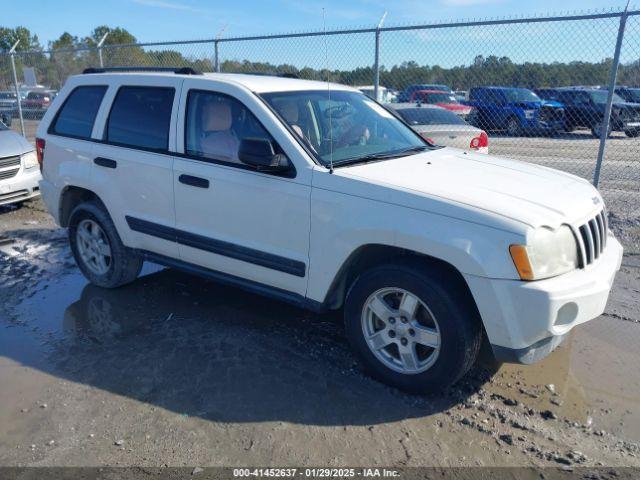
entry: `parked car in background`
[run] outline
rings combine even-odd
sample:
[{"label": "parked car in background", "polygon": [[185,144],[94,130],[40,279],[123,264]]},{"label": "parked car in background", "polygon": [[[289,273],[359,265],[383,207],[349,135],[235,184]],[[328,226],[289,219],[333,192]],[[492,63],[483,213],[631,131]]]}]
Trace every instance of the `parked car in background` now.
[{"label": "parked car in background", "polygon": [[635,103],[640,103],[640,88],[635,88],[627,87],[621,86],[623,87],[615,87],[615,93],[628,102]]},{"label": "parked car in background", "polygon": [[15,91],[0,91],[0,115],[7,115],[9,118],[17,115],[18,107],[17,100],[17,96]]},{"label": "parked car in background", "polygon": [[398,115],[426,140],[434,144],[453,147],[485,154],[489,152],[489,139],[486,132],[469,124],[458,115],[444,108],[434,105],[417,105],[413,103],[395,103],[390,106]]},{"label": "parked car in background", "polygon": [[25,201],[40,194],[38,183],[41,178],[37,157],[33,146],[23,137],[10,129],[0,122],[0,205]]},{"label": "parked car in background", "polygon": [[456,98],[459,102],[464,102],[464,101],[468,100],[468,91],[460,90],[458,90],[453,92]]},{"label": "parked car in background", "polygon": [[[560,93],[559,98],[565,107],[566,113],[566,130],[571,131],[578,127],[584,127],[590,129],[593,137],[600,138],[608,94],[607,90],[588,87],[564,87],[557,89]],[[627,102],[614,92],[608,136],[612,131],[623,131],[628,137],[637,137],[640,133],[640,104]]]},{"label": "parked car in background", "polygon": [[509,135],[516,136],[524,134],[532,134],[555,135],[565,127],[565,113],[562,103],[543,100],[531,90],[523,88],[517,88],[488,86],[486,87],[475,87],[470,90],[469,97],[467,104],[475,108],[474,116],[471,122],[475,125],[486,130],[506,130]]},{"label": "parked car in background", "polygon": [[26,97],[21,104],[24,118],[35,119],[41,119],[46,111],[48,109],[56,95],[56,91],[52,90],[35,90],[28,93]]},{"label": "parked car in background", "polygon": [[451,88],[445,85],[439,84],[413,84],[405,88],[398,96],[397,100],[399,103],[406,102],[410,101],[411,96],[415,91],[424,90],[435,90],[444,92],[448,93],[452,93]]},{"label": "parked car in background", "polygon": [[435,90],[417,90],[411,96],[409,102],[416,103],[422,103],[439,106],[452,112],[464,118],[465,118],[472,112],[472,107],[463,104],[458,101],[453,93],[451,93]]},{"label": "parked car in background", "polygon": [[389,89],[385,87],[381,86],[378,87],[378,99],[375,98],[375,87],[371,85],[366,86],[358,86],[354,88],[356,88],[369,97],[376,100],[381,103],[390,103],[394,101],[396,97],[394,93]]}]

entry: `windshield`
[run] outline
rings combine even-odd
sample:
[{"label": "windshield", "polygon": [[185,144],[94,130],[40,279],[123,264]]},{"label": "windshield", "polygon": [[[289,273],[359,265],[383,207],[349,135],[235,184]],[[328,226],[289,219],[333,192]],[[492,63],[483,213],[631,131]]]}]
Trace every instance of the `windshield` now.
[{"label": "windshield", "polygon": [[7,92],[0,92],[0,99],[16,99],[17,97],[15,93]]},{"label": "windshield", "polygon": [[438,108],[404,108],[402,109],[397,109],[398,114],[410,125],[439,125],[443,124],[452,125],[464,125],[467,123],[453,112]]},{"label": "windshield", "polygon": [[312,149],[323,164],[329,165],[332,159],[334,164],[345,163],[373,156],[379,157],[396,155],[406,150],[427,148],[427,144],[415,133],[392,114],[366,96],[358,92],[321,90],[310,91],[266,93],[261,95],[266,101],[304,142]]},{"label": "windshield", "polygon": [[636,103],[640,103],[640,89],[632,88],[630,88],[625,90],[626,93],[630,100],[631,101]]},{"label": "windshield", "polygon": [[[607,104],[608,92],[607,90],[594,90],[588,92],[589,95],[593,102],[597,104]],[[614,93],[613,96],[613,103],[619,103],[626,101],[618,95]]]},{"label": "windshield", "polygon": [[540,97],[533,92],[527,89],[510,89],[504,91],[506,97],[508,102],[539,102],[541,101]]}]

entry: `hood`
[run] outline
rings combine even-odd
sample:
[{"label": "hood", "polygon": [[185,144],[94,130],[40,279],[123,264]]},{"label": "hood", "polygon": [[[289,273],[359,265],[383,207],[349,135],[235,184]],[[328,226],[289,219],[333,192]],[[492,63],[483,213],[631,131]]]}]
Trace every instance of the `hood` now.
[{"label": "hood", "polygon": [[0,130],[0,158],[24,154],[25,153],[34,150],[34,147],[22,136],[11,130]]},{"label": "hood", "polygon": [[636,110],[640,110],[640,104],[638,103],[626,102],[613,102],[612,104],[614,108],[623,109]]},{"label": "hood", "polygon": [[[432,200],[438,199],[466,206],[469,210],[489,212],[534,227],[546,225],[555,228],[563,223],[572,223],[582,220],[602,208],[602,200],[596,189],[587,181],[578,177],[542,166],[467,152],[451,148],[443,148],[407,157],[354,166],[338,170],[351,177],[394,189],[399,196],[394,201],[407,204],[399,198],[408,193]],[[437,202],[427,200],[421,204],[410,203],[426,210],[433,211],[438,208]]]}]

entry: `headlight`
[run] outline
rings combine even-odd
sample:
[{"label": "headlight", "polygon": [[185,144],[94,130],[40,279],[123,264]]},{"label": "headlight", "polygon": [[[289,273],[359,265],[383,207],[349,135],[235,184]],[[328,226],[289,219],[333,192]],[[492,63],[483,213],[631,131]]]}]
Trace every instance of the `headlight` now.
[{"label": "headlight", "polygon": [[575,269],[578,264],[578,258],[577,243],[569,226],[562,226],[556,230],[545,227],[537,229],[527,245],[510,245],[510,252],[517,270],[522,280],[538,280],[559,275]]},{"label": "headlight", "polygon": [[25,154],[21,156],[22,161],[25,169],[29,169],[34,168],[39,166],[36,153],[37,152],[33,151]]}]

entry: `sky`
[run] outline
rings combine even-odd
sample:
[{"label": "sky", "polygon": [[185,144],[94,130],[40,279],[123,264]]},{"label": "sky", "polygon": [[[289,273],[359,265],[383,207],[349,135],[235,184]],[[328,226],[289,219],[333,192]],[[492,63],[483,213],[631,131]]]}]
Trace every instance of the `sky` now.
[{"label": "sky", "polygon": [[[453,0],[274,0],[270,1],[248,0],[105,0],[101,1],[53,0],[30,0],[27,8],[1,8],[0,26],[24,26],[37,35],[44,46],[66,31],[79,37],[86,37],[96,26],[103,25],[124,27],[141,42],[152,42],[237,37],[264,34],[322,30],[324,12],[327,30],[346,28],[369,27],[376,25],[383,13],[387,12],[385,26],[521,16],[540,16],[624,8],[626,0]],[[577,61],[598,62],[612,57],[619,19],[611,18],[584,22],[557,22],[393,32],[384,32],[381,38],[380,61],[382,66],[388,68],[406,61],[414,61],[423,65],[439,65],[446,68],[471,63],[476,55],[508,56],[514,62],[562,62]],[[230,42],[220,44],[220,60],[248,60],[324,69],[327,61],[330,69],[348,69],[373,65],[373,33],[347,36],[309,37],[279,40]],[[621,58],[624,63],[640,58],[640,15],[630,18]],[[189,58],[213,58],[212,44],[170,46]]]},{"label": "sky", "polygon": [[241,36],[267,33],[322,29],[324,7],[327,28],[370,26],[377,23],[383,12],[388,11],[386,23],[390,25],[421,22],[429,23],[447,20],[539,14],[582,10],[624,7],[625,0],[475,0],[277,0],[270,1],[250,0],[105,0],[101,1],[55,0],[31,0],[20,5],[14,0],[1,0],[12,8],[1,8],[0,26],[12,27],[25,26],[37,35],[44,45],[67,31],[80,37],[87,36],[97,25],[121,26],[128,30],[142,42],[212,38],[220,34],[224,36]]}]

